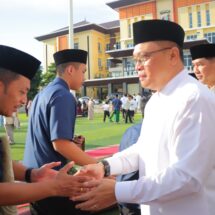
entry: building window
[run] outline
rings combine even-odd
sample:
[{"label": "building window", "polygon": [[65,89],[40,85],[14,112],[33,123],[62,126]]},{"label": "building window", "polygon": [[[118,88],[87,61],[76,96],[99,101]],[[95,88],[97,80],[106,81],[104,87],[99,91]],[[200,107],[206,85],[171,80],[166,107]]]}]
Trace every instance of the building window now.
[{"label": "building window", "polygon": [[210,11],[208,10],[206,10],[206,25],[209,26],[210,24]]},{"label": "building window", "polygon": [[196,40],[197,39],[197,35],[196,34],[194,35],[187,35],[186,38],[188,41]]},{"label": "building window", "polygon": [[98,59],[98,67],[100,72],[103,68],[102,67],[102,61],[99,57]]},{"label": "building window", "polygon": [[106,44],[106,51],[109,51],[110,49],[110,44],[108,44],[110,43]]},{"label": "building window", "polygon": [[185,54],[184,52],[184,64],[185,66],[189,71],[192,70],[192,58],[190,54]]},{"label": "building window", "polygon": [[107,70],[111,67],[111,63],[110,59],[107,59],[106,62],[106,70]]},{"label": "building window", "polygon": [[133,43],[128,43],[127,46],[127,48],[133,48],[134,47]]},{"label": "building window", "polygon": [[128,38],[131,38],[131,33],[132,29],[131,28],[131,24],[129,22],[128,27]]},{"label": "building window", "polygon": [[102,46],[100,42],[98,44],[98,52],[101,53],[102,53]]},{"label": "building window", "polygon": [[121,47],[120,42],[116,42],[115,45],[115,49],[120,49]]},{"label": "building window", "polygon": [[74,43],[74,49],[79,49],[79,44],[78,43]]},{"label": "building window", "polygon": [[201,12],[199,10],[197,13],[197,26],[200,27],[201,27]]},{"label": "building window", "polygon": [[211,43],[215,43],[215,32],[212,32],[204,34],[204,37]]},{"label": "building window", "polygon": [[190,11],[189,16],[189,28],[193,28],[193,24],[192,13]]},{"label": "building window", "polygon": [[137,75],[136,71],[135,70],[135,65],[133,59],[131,59],[127,58],[126,63],[124,66],[125,66],[124,76],[130,76]]}]

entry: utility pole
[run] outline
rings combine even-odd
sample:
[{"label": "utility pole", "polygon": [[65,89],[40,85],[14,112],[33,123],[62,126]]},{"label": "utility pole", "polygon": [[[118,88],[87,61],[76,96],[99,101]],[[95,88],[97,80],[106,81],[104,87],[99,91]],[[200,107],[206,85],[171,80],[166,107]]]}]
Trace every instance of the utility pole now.
[{"label": "utility pole", "polygon": [[69,41],[69,46],[70,50],[72,48],[74,48],[74,37],[73,22],[73,0],[69,0],[69,38],[68,43]]},{"label": "utility pole", "polygon": [[[68,43],[69,43],[68,45],[69,49],[73,49],[74,47],[74,37],[73,22],[73,0],[69,0],[69,34]],[[70,90],[70,91],[74,96],[75,98],[76,96],[76,92],[74,90]]]}]

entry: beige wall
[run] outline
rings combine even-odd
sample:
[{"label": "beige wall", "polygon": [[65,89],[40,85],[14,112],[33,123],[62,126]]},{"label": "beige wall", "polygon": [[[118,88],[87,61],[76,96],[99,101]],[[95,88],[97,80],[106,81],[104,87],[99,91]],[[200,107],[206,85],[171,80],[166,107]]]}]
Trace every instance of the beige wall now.
[{"label": "beige wall", "polygon": [[44,45],[43,47],[45,48],[43,48],[44,52],[43,54],[44,56],[44,70],[47,71],[49,65],[54,62],[53,55],[56,51],[56,38],[54,38],[47,40],[43,41]]},{"label": "beige wall", "polygon": [[[215,2],[210,2],[206,3],[205,3],[194,5],[178,8],[178,22],[183,26],[185,30],[191,30],[189,26],[189,12],[193,13],[192,14],[193,22],[193,27],[192,29],[208,28],[209,26],[206,25],[206,8],[209,8],[210,11],[211,25],[215,25],[215,18],[214,20],[215,14]],[[201,27],[198,27],[197,24],[197,13],[198,9],[201,13],[201,19],[202,23]]]}]

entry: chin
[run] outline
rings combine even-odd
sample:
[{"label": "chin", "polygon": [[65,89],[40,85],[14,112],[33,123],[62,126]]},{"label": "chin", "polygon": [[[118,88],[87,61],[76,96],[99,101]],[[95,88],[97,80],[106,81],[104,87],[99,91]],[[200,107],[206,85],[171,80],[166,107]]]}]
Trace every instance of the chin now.
[{"label": "chin", "polygon": [[148,84],[143,81],[140,81],[140,83],[143,88],[147,88]]}]

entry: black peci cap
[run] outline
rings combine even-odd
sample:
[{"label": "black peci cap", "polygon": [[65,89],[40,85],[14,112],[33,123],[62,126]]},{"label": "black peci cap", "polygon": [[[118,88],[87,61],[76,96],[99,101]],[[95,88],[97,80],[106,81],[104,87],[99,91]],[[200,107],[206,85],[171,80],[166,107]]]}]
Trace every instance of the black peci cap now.
[{"label": "black peci cap", "polygon": [[31,80],[34,76],[35,74],[38,70],[41,63],[39,60],[32,56],[24,52],[14,48],[8,46],[0,45],[0,68],[3,68],[19,74],[22,75]]},{"label": "black peci cap", "polygon": [[56,66],[57,66],[64,63],[73,62],[81,63],[86,64],[87,60],[87,51],[82,50],[78,49],[67,49],[65,50],[60,51],[56,52],[53,56],[55,61]]},{"label": "black peci cap", "polygon": [[134,44],[136,45],[140,43],[148,42],[153,41],[171,41],[176,43],[179,47],[183,47],[183,45],[185,33],[182,27],[179,25],[177,23],[165,20],[157,20],[153,19],[155,20],[146,20],[137,22],[133,24],[133,28]]},{"label": "black peci cap", "polygon": [[192,56],[192,60],[194,60],[200,58],[210,58],[215,57],[215,44],[200,44],[202,45],[197,45],[190,48],[191,56]]}]

